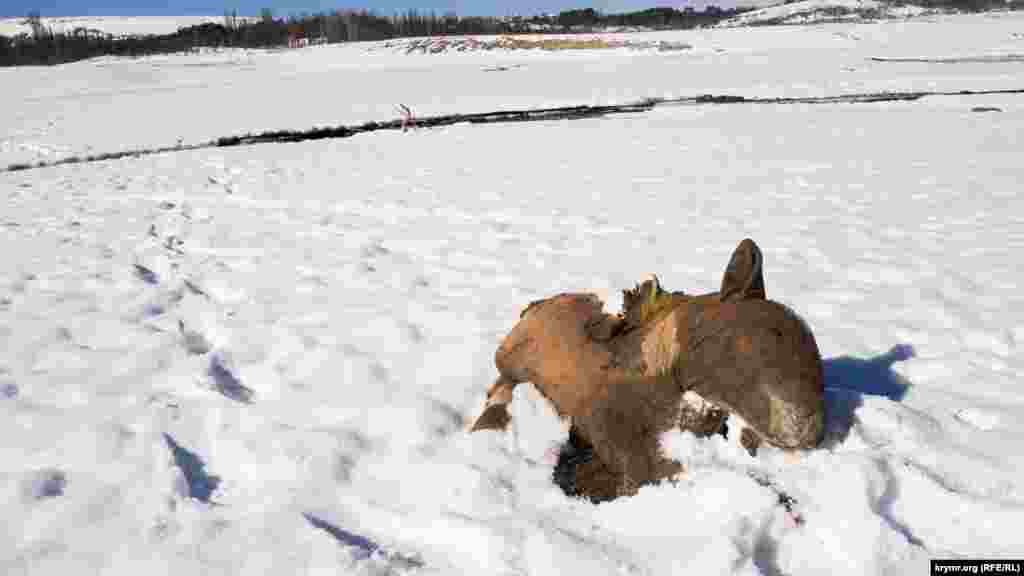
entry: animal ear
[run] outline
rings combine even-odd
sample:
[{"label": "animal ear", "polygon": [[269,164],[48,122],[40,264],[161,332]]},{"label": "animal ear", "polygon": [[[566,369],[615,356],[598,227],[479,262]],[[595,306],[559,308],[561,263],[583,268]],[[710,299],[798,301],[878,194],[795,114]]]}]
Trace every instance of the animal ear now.
[{"label": "animal ear", "polygon": [[735,249],[724,273],[719,294],[721,302],[751,299],[765,299],[766,295],[762,270],[763,256],[758,246],[751,239],[746,238]]}]

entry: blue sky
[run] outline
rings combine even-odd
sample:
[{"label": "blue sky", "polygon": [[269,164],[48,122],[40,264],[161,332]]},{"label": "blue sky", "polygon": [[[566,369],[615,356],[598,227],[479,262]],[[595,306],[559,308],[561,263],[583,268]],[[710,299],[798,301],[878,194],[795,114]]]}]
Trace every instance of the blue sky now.
[{"label": "blue sky", "polygon": [[557,12],[566,9],[591,7],[606,12],[617,12],[663,6],[682,8],[689,5],[699,10],[709,3],[730,8],[736,0],[704,0],[607,0],[591,3],[574,0],[529,0],[518,2],[503,2],[499,0],[362,0],[229,0],[0,0],[0,17],[23,16],[35,9],[43,16],[160,15],[221,15],[227,9],[236,9],[240,15],[256,15],[263,6],[273,8],[275,15],[286,16],[292,13],[329,11],[345,8],[370,9],[382,14],[411,9],[442,12],[453,11],[460,15],[489,15],[532,14],[542,12]]}]

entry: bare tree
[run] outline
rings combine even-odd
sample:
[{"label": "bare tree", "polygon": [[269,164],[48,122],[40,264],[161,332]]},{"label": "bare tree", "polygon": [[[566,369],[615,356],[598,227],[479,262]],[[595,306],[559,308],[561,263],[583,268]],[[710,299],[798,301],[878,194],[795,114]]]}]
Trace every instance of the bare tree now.
[{"label": "bare tree", "polygon": [[31,28],[33,39],[39,39],[46,35],[46,29],[41,20],[41,16],[39,10],[33,10],[28,13],[25,23]]}]

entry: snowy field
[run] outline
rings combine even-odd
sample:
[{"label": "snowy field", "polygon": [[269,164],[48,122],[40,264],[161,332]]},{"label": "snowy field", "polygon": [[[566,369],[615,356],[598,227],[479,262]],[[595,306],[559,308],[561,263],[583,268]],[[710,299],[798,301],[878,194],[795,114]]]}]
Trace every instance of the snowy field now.
[{"label": "snowy field", "polygon": [[653,97],[687,96],[705,93],[733,93],[748,96],[818,96],[888,90],[941,90],[1022,88],[1020,61],[944,66],[870,61],[870,57],[931,58],[1024,55],[1024,13],[1013,14],[933,17],[936,22],[906,21],[790,27],[772,27],[608,35],[612,38],[686,43],[694,47],[680,52],[597,50],[566,52],[523,51],[406,55],[402,49],[382,50],[383,43],[342,44],[276,51],[228,51],[203,55],[170,55],[136,60],[103,58],[56,67],[0,68],[0,168],[9,164],[193,142],[261,130],[298,129],[396,119],[395,104],[406,103],[418,116],[548,106],[615,103]]},{"label": "snowy field", "polygon": [[[1024,557],[1024,298],[1021,288],[1024,241],[1024,97],[987,95],[877,104],[681,106],[604,119],[381,132],[346,139],[165,154],[0,174],[0,572],[4,574],[708,574],[926,574],[929,557]],[[352,44],[279,52],[228,52],[0,70],[0,165],[203,139],[261,130],[392,119],[399,101],[421,114],[616,101],[666,94],[821,95],[887,90],[1024,88],[1021,62],[973,57],[1024,54],[1024,15],[979,15],[906,22],[702,31],[641,35],[690,42],[692,51],[667,54],[611,51],[403,55]],[[527,302],[560,291],[599,291],[616,310],[620,292],[653,271],[669,289],[715,291],[732,248],[747,235],[764,250],[767,294],[801,312],[815,333],[826,364],[828,438],[821,448],[793,457],[768,449],[753,459],[725,440],[668,435],[663,446],[688,469],[677,483],[646,487],[637,496],[597,506],[567,498],[551,481],[552,452],[567,430],[527,385],[517,390],[510,433],[465,433],[494,377],[493,350]],[[750,474],[767,477],[795,499],[799,525]],[[482,72],[494,64],[523,64],[506,72]]]}]

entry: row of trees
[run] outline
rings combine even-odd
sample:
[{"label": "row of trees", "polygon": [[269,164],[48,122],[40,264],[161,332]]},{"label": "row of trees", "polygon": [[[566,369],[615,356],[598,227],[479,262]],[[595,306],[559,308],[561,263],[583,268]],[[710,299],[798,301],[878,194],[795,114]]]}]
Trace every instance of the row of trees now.
[{"label": "row of trees", "polygon": [[[262,10],[258,19],[239,18],[236,13],[226,13],[223,24],[209,23],[182,28],[172,34],[131,37],[116,37],[93,30],[79,28],[69,32],[55,33],[44,25],[38,13],[29,14],[27,21],[32,33],[11,37],[0,36],[0,66],[58,64],[104,55],[133,56],[186,51],[207,47],[227,47],[266,48],[286,45],[290,35],[315,38],[327,43],[381,40],[402,37],[450,35],[485,35],[531,33],[593,32],[615,27],[630,27],[654,29],[685,29],[709,25],[738,14],[741,10],[710,6],[701,11],[692,9],[656,8],[621,14],[604,14],[591,8],[564,11],[556,15],[541,15],[529,17],[461,17],[451,13],[440,15],[412,11],[387,17],[366,11],[340,11],[324,14],[299,14],[286,19],[275,19],[269,8]],[[892,0],[894,4],[907,3],[950,10],[977,11],[999,8],[1024,9],[1024,0]]]},{"label": "row of trees", "polygon": [[44,25],[37,12],[26,18],[32,33],[13,37],[0,36],[0,66],[60,64],[103,55],[135,56],[186,51],[207,47],[267,48],[286,45],[290,35],[315,38],[327,43],[382,40],[403,37],[450,35],[481,35],[596,31],[614,26],[645,27],[655,29],[679,29],[711,24],[735,14],[737,10],[726,10],[710,7],[702,11],[659,8],[630,13],[605,15],[591,9],[566,11],[559,14],[527,17],[460,17],[453,13],[441,15],[412,11],[387,17],[367,11],[339,11],[327,14],[303,14],[276,20],[269,9],[262,10],[258,19],[239,18],[234,12],[225,14],[223,23],[208,23],[182,28],[171,34],[128,37],[116,37],[93,30],[79,28],[69,32],[55,32]]},{"label": "row of trees", "polygon": [[[564,11],[556,15],[542,15],[527,17],[460,17],[453,13],[441,15],[412,11],[387,17],[367,11],[340,11],[324,14],[301,14],[277,20],[269,9],[262,10],[258,19],[239,18],[236,13],[225,14],[223,23],[209,23],[182,28],[171,34],[130,37],[116,37],[93,30],[79,28],[69,32],[55,33],[44,25],[37,12],[26,18],[32,33],[12,37],[0,36],[0,66],[58,64],[104,55],[133,56],[186,51],[207,47],[267,48],[286,45],[290,36],[297,35],[330,43],[381,40],[400,37],[537,33],[593,32],[615,27],[631,27],[661,30],[694,28],[713,24],[737,14],[741,11],[710,6],[701,11],[692,9],[656,8],[621,14],[604,14],[591,8]],[[950,0],[897,0],[951,9],[978,10],[999,7],[1022,7],[1023,0]]]},{"label": "row of trees", "polygon": [[203,47],[213,47],[234,45],[264,48],[278,46],[287,42],[287,29],[278,22],[255,22],[233,29],[219,23],[208,23],[182,28],[171,34],[118,37],[91,29],[77,28],[69,32],[56,33],[40,23],[37,16],[28,18],[32,34],[13,37],[0,36],[0,66],[61,64],[104,55],[127,56],[137,56],[188,51]]},{"label": "row of trees", "polygon": [[611,27],[641,27],[659,30],[672,29],[688,29],[716,23],[721,20],[736,15],[740,10],[724,10],[712,5],[707,7],[702,11],[697,11],[690,7],[680,10],[665,7],[653,8],[629,13],[605,15],[591,8],[565,11],[553,19],[558,27],[572,29],[599,29]]},{"label": "row of trees", "polygon": [[[452,12],[440,15],[412,10],[389,17],[380,16],[370,12],[341,11],[330,14],[302,14],[291,17],[287,24],[292,29],[298,29],[307,37],[323,37],[329,43],[351,41],[380,40],[402,37],[544,33],[589,32],[614,27],[634,27],[656,29],[686,29],[715,23],[740,12],[740,10],[723,10],[712,5],[701,12],[690,8],[681,11],[671,8],[658,8],[630,13],[605,15],[591,9],[564,11],[557,15],[540,15],[528,17],[461,17]],[[266,22],[270,16],[265,12],[260,19]],[[228,18],[228,22],[237,20],[232,16]]]}]

